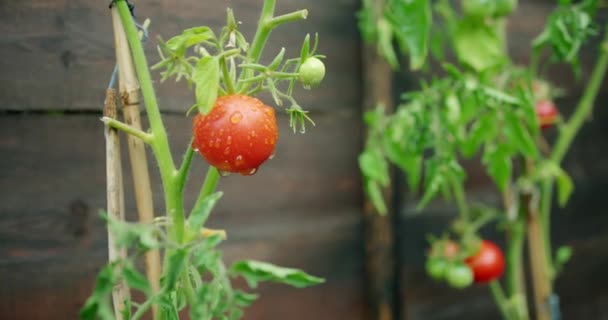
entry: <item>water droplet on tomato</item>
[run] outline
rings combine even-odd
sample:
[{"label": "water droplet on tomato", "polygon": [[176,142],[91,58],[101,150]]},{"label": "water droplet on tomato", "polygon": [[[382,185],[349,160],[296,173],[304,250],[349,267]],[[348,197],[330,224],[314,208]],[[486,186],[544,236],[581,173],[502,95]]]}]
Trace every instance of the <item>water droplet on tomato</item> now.
[{"label": "water droplet on tomato", "polygon": [[215,141],[214,146],[215,148],[219,148],[221,141],[218,137]]},{"label": "water droplet on tomato", "polygon": [[220,176],[224,177],[228,177],[231,173],[227,171],[219,170],[218,171],[220,175]]},{"label": "water droplet on tomato", "polygon": [[199,148],[193,148],[194,153],[195,152],[198,152],[199,150]]},{"label": "water droplet on tomato", "polygon": [[267,158],[270,160],[271,160],[275,157],[275,153],[273,153]]},{"label": "water droplet on tomato", "polygon": [[241,155],[237,155],[235,159],[235,165],[237,166],[241,166],[244,162],[243,156]]},{"label": "water droplet on tomato", "polygon": [[226,144],[230,145],[232,142],[232,136],[228,136],[226,140]]},{"label": "water droplet on tomato", "polygon": [[224,151],[224,154],[227,155],[230,153],[230,147],[226,147]]},{"label": "water droplet on tomato", "polygon": [[209,140],[208,142],[208,146],[211,147],[213,146],[213,140]]},{"label": "water droplet on tomato", "polygon": [[269,144],[269,141],[266,137],[264,140],[264,144],[267,144],[265,145]]},{"label": "water droplet on tomato", "polygon": [[236,124],[240,122],[242,120],[243,116],[240,111],[237,111],[233,113],[230,118],[231,123]]},{"label": "water droplet on tomato", "polygon": [[244,176],[249,176],[253,175],[257,172],[257,168],[252,168],[254,169],[248,169],[240,171],[239,173]]},{"label": "water droplet on tomato", "polygon": [[251,130],[250,134],[251,134],[252,137],[256,137],[257,134],[255,130]]}]

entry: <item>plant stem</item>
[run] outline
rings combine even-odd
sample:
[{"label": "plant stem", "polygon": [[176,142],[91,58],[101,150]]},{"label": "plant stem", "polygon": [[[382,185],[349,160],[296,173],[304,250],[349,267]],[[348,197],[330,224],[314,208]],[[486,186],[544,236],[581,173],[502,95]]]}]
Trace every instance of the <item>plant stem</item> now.
[{"label": "plant stem", "polygon": [[507,291],[510,298],[514,301],[513,305],[517,314],[517,319],[528,319],[528,314],[526,302],[526,293],[523,278],[523,265],[522,261],[525,236],[525,224],[521,217],[518,217],[516,221],[513,221],[509,227],[508,231],[506,260],[507,260],[506,276],[507,286]]},{"label": "plant stem", "polygon": [[[277,17],[273,17],[275,8],[276,0],[265,0],[256,32],[247,56],[247,62],[252,63],[258,61],[260,57],[270,34],[273,29],[282,24],[307,18],[307,10],[301,10],[286,14]],[[246,82],[238,81],[237,89],[236,91],[241,93],[246,92],[251,84]],[[247,79],[252,77],[252,69],[245,69],[240,75],[239,79]]]},{"label": "plant stem", "polygon": [[182,200],[177,186],[178,174],[171,154],[167,136],[161,116],[143,48],[139,39],[138,33],[125,0],[117,0],[116,5],[119,12],[132,53],[136,71],[140,82],[142,95],[144,99],[153,138],[150,143],[156,159],[158,163],[164,189],[166,210],[168,215],[172,218],[172,226],[170,232],[173,239],[178,243],[182,243],[184,239],[184,216]]},{"label": "plant stem", "polygon": [[145,132],[134,127],[112,118],[104,116],[100,120],[110,127],[117,129],[131,135],[140,139],[146,143],[151,143],[153,139],[152,135]]},{"label": "plant stem", "polygon": [[455,181],[452,182],[453,188],[454,196],[461,215],[464,220],[464,221],[469,222],[470,218],[469,209],[466,201],[466,197],[462,185]]},{"label": "plant stem", "polygon": [[[575,112],[563,127],[553,149],[550,159],[560,164],[581,127],[584,121],[588,118],[591,113],[602,82],[608,69],[608,25],[605,32],[604,38],[600,46],[600,54],[593,70],[592,74],[581,99],[576,107]],[[550,217],[553,192],[553,179],[547,178],[541,184],[540,217],[545,238],[545,251],[547,262],[553,271],[552,253],[550,238]],[[551,274],[551,278],[554,279],[554,274]]]},{"label": "plant stem", "polygon": [[608,68],[608,26],[605,32],[605,37],[601,45],[601,51],[589,81],[586,86],[583,96],[577,106],[574,113],[568,121],[563,127],[557,140],[550,158],[556,162],[561,162],[573,140],[580,129],[583,123],[590,115],[596,98],[599,92],[600,87]]},{"label": "plant stem", "polygon": [[489,287],[496,303],[502,315],[505,320],[511,319],[509,309],[509,305],[508,301],[505,296],[504,292],[500,284],[497,280],[495,280],[489,283]]},{"label": "plant stem", "polygon": [[200,202],[204,200],[205,198],[213,193],[217,184],[219,180],[220,176],[218,169],[212,166],[210,166],[207,172],[204,183],[199,194],[199,196],[193,208],[199,207]]},{"label": "plant stem", "polygon": [[188,147],[183,157],[183,161],[178,171],[176,179],[176,184],[180,192],[183,193],[183,191],[188,173],[191,165],[192,159],[194,154],[194,150],[192,147],[192,140],[188,145]]}]

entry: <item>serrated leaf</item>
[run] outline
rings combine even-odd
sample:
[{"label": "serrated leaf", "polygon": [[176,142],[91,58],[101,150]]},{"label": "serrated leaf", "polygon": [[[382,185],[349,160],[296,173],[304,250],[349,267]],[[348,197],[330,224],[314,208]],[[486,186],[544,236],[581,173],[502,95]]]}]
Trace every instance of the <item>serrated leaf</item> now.
[{"label": "serrated leaf", "polygon": [[236,290],[234,293],[235,303],[239,306],[243,307],[247,307],[249,306],[259,298],[259,294],[249,293],[240,290]]},{"label": "serrated leaf", "polygon": [[178,55],[183,56],[188,48],[197,44],[214,39],[216,38],[212,30],[208,27],[202,27],[197,27],[186,29],[179,35],[173,37],[166,42],[167,47],[172,51]]},{"label": "serrated leaf", "polygon": [[220,78],[220,66],[217,57],[206,56],[201,58],[196,65],[193,73],[192,80],[195,84],[195,92],[197,104],[200,113],[204,115],[210,112],[217,98],[218,94]]},{"label": "serrated leaf", "polygon": [[196,205],[193,209],[188,219],[188,225],[194,232],[198,232],[205,222],[209,216],[211,211],[219,200],[223,195],[223,192],[219,191],[221,192],[216,192],[206,197],[200,201],[196,201]]},{"label": "serrated leaf", "polygon": [[383,186],[388,186],[389,182],[389,172],[388,165],[385,158],[380,151],[376,150],[365,150],[359,157],[359,165],[362,172],[365,177],[372,180],[377,182]]},{"label": "serrated leaf", "polygon": [[506,58],[501,39],[496,30],[487,25],[484,21],[479,19],[466,18],[459,21],[453,36],[454,48],[459,61],[478,72],[494,67],[504,62]]},{"label": "serrated leaf", "polygon": [[163,290],[170,291],[174,289],[178,279],[183,271],[184,273],[184,267],[187,261],[188,256],[188,252],[184,249],[178,249],[171,252],[168,259],[168,263],[166,273],[162,280]]},{"label": "serrated leaf", "polygon": [[393,69],[397,69],[399,65],[398,59],[393,45],[393,28],[389,22],[385,18],[380,18],[377,22],[377,46],[379,54],[385,58],[389,64]]},{"label": "serrated leaf", "polygon": [[495,117],[491,114],[487,114],[482,116],[473,124],[467,137],[461,145],[461,151],[463,155],[467,158],[474,156],[478,151],[482,144],[495,138],[496,134],[496,122]]},{"label": "serrated leaf", "polygon": [[363,40],[368,44],[375,41],[377,32],[376,27],[376,23],[373,11],[372,0],[363,0],[361,5],[361,9],[357,13],[358,23],[359,31]]},{"label": "serrated leaf", "polygon": [[557,189],[558,193],[558,202],[560,207],[564,207],[568,201],[574,189],[574,186],[572,180],[568,174],[564,170],[560,168],[559,172],[556,178]]},{"label": "serrated leaf", "polygon": [[498,146],[492,145],[486,147],[483,158],[483,161],[487,168],[488,173],[493,179],[501,191],[503,191],[507,188],[512,176],[512,161],[506,145],[502,144]]},{"label": "serrated leaf", "polygon": [[525,157],[537,159],[538,155],[538,150],[532,136],[528,130],[525,122],[520,120],[514,113],[510,112],[505,115],[505,133],[509,141],[509,143],[516,147]]},{"label": "serrated leaf", "polygon": [[386,205],[384,201],[384,196],[382,190],[380,186],[376,181],[365,179],[365,191],[373,205],[380,215],[386,215],[387,211]]},{"label": "serrated leaf", "polygon": [[147,294],[151,293],[151,288],[150,284],[145,276],[136,270],[134,266],[130,263],[124,263],[122,270],[122,274],[126,283],[128,287],[137,290],[139,290]]},{"label": "serrated leaf", "polygon": [[425,208],[430,202],[438,193],[446,182],[446,178],[442,175],[442,171],[438,162],[434,159],[427,161],[426,166],[426,171],[424,191],[423,195],[416,208],[419,211]]},{"label": "serrated leaf", "polygon": [[321,278],[310,275],[301,270],[297,269],[281,267],[265,262],[250,260],[242,260],[234,263],[231,269],[231,274],[235,276],[242,276],[248,283],[252,287],[256,287],[258,282],[266,281],[270,281],[289,285],[298,288],[302,288],[323,283],[325,280]]},{"label": "serrated leaf", "polygon": [[408,1],[394,1],[390,2],[389,8],[384,14],[393,26],[393,33],[403,53],[408,53],[410,58],[410,68],[413,70],[419,70],[425,63],[428,50],[428,41],[432,20],[430,1],[426,0],[412,0]]},{"label": "serrated leaf", "polygon": [[163,319],[170,320],[179,320],[179,314],[173,302],[171,295],[167,294],[165,294],[160,296],[157,300],[160,310],[163,314]]}]

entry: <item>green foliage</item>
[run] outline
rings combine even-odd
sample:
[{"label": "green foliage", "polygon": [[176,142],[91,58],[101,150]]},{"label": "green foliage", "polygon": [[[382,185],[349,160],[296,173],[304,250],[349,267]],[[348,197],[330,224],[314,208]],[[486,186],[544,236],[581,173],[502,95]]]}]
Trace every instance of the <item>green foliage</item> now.
[{"label": "green foliage", "polygon": [[[363,39],[369,43],[377,43],[378,53],[387,59],[391,66],[396,70],[399,66],[397,51],[409,54],[410,60],[410,68],[414,70],[420,69],[424,65],[428,50],[428,36],[432,22],[431,10],[429,1],[425,0],[400,1],[396,0],[388,1],[382,9],[375,12],[373,1],[369,0],[364,0],[362,8],[358,15],[358,23]],[[394,44],[395,40],[398,46],[397,50]]]},{"label": "green foliage", "polygon": [[[324,66],[320,59],[325,57],[316,53],[318,42],[318,36],[316,36],[314,45],[310,46],[310,36],[305,37],[299,57],[285,59],[285,49],[282,49],[268,65],[262,64],[250,54],[253,49],[240,31],[232,10],[227,9],[227,24],[217,36],[209,27],[198,27],[187,29],[165,42],[160,37],[158,49],[161,60],[151,68],[160,69],[163,81],[173,77],[178,81],[183,78],[190,84],[194,84],[196,102],[192,108],[203,114],[208,114],[219,95],[234,94],[254,95],[264,92],[270,93],[277,106],[283,106],[285,100],[290,103],[286,110],[290,115],[290,124],[295,132],[297,127],[303,128],[299,131],[305,132],[305,120],[315,125],[293,96],[294,84],[299,81],[307,88],[311,84],[300,81],[300,66],[311,57],[317,62],[317,69]],[[317,85],[323,78],[318,76],[314,80]]]},{"label": "green foliage", "polygon": [[231,273],[235,276],[242,276],[246,280],[250,287],[255,288],[260,281],[270,281],[289,285],[298,288],[302,288],[323,283],[323,279],[318,277],[312,276],[298,269],[279,267],[269,263],[251,260],[247,260],[243,261],[239,261],[234,263],[231,269]]},{"label": "green foliage", "polygon": [[578,53],[582,46],[590,36],[596,35],[597,31],[593,19],[598,6],[598,0],[586,0],[576,4],[569,3],[571,1],[562,1],[559,7],[554,10],[550,15],[544,30],[533,42],[535,59],[537,59],[543,48],[549,48],[551,51],[551,57],[553,62],[564,62],[572,64],[578,75],[579,67]]}]

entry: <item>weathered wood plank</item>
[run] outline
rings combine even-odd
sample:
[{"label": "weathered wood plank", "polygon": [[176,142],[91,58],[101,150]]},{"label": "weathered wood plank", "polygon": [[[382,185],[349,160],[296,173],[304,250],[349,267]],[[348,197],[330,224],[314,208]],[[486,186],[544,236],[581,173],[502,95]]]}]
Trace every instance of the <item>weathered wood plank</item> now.
[{"label": "weathered wood plank", "polygon": [[[44,4],[39,1],[13,1],[0,6],[0,32],[6,36],[0,41],[0,67],[3,71],[0,75],[0,110],[98,110],[114,64],[113,46],[109,11],[105,1],[78,0],[74,1],[49,1]],[[265,53],[266,58],[277,53],[283,46],[288,48],[287,55],[294,56],[298,54],[305,34],[319,32],[321,41],[319,51],[327,55],[327,75],[323,86],[310,93],[299,90],[296,95],[303,107],[313,110],[327,110],[359,108],[359,81],[357,76],[359,64],[358,37],[354,13],[359,1],[349,0],[345,1],[329,1],[320,6],[315,1],[279,1],[276,8],[278,13],[304,8],[310,8],[309,20],[282,27],[274,32]],[[202,25],[211,25],[217,32],[225,19],[225,6],[229,5],[234,8],[238,19],[243,21],[242,30],[248,36],[252,37],[261,7],[261,1],[245,0],[226,2],[190,1],[163,1],[158,0],[137,3],[136,14],[139,19],[150,17],[152,21],[150,40],[145,47],[150,64],[159,61],[156,49],[156,37],[161,34],[166,40],[184,28]],[[194,102],[194,97],[185,84],[169,82],[158,86],[162,110],[185,112]],[[153,78],[160,79],[156,71]]]},{"label": "weathered wood plank", "polygon": [[[252,177],[230,176],[221,180],[219,188],[226,192],[209,223],[210,227],[228,229],[229,240],[223,245],[229,261],[239,258],[261,259],[288,266],[297,267],[328,278],[328,285],[295,293],[279,286],[262,286],[263,298],[256,304],[249,319],[281,319],[288,314],[290,319],[307,319],[348,314],[350,319],[360,319],[363,307],[361,298],[362,274],[360,192],[355,156],[359,147],[358,137],[360,128],[356,113],[312,114],[318,125],[305,135],[294,135],[287,126],[287,116],[279,116],[281,134],[275,158]],[[0,207],[0,319],[75,319],[79,308],[90,291],[96,273],[106,260],[107,249],[105,228],[96,211],[105,207],[104,145],[102,124],[96,115],[5,114],[0,117],[0,189],[4,197]],[[180,116],[167,116],[167,127],[176,150],[186,145],[190,135],[190,119]],[[187,186],[186,206],[193,205],[207,166],[197,157],[193,164],[193,174]],[[128,216],[132,219],[136,217],[131,183],[127,173],[125,184]],[[153,186],[159,187],[159,180],[155,166],[151,166]],[[162,208],[162,197],[157,187],[155,197],[156,208]]]}]

